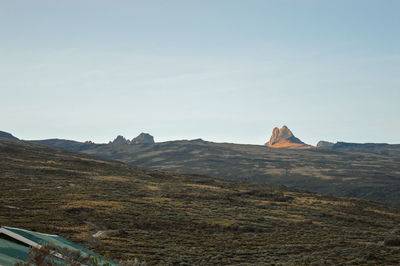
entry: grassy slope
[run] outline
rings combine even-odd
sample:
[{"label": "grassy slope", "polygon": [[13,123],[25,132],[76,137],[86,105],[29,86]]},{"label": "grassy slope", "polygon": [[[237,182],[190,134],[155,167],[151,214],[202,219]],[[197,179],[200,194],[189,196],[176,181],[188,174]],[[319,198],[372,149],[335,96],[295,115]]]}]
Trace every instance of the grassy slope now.
[{"label": "grassy slope", "polygon": [[[352,199],[323,196],[263,184],[241,183],[201,176],[191,176],[139,169],[115,162],[94,159],[81,154],[76,154],[37,145],[0,139],[0,224],[57,234],[82,244],[114,259],[134,257],[144,259],[151,264],[164,264],[182,263],[203,265],[218,264],[250,264],[275,263],[307,265],[313,262],[317,264],[394,264],[400,262],[400,249],[383,246],[382,239],[400,223],[400,211],[377,203]],[[107,233],[97,239],[90,236],[101,229]]]},{"label": "grassy slope", "polygon": [[350,153],[322,150],[297,150],[271,149],[264,146],[214,143],[201,141],[177,141],[160,143],[152,145],[128,145],[124,146],[98,145],[82,152],[106,158],[119,160],[132,165],[136,165],[141,167],[186,173],[210,175],[238,180],[247,180],[266,183],[282,184],[321,193],[343,196],[349,196],[384,202],[396,206],[400,206],[400,157],[366,153]]}]

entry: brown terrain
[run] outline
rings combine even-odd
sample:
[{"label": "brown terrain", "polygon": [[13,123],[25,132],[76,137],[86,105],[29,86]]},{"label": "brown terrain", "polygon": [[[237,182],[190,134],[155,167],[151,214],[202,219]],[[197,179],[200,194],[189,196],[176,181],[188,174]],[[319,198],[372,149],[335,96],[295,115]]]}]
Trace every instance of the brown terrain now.
[{"label": "brown terrain", "polygon": [[[339,143],[330,148],[323,147],[302,149],[280,148],[273,148],[262,145],[251,145],[227,143],[217,143],[200,140],[188,140],[172,141],[150,144],[129,144],[125,141],[121,141],[122,145],[85,143],[67,140],[51,139],[34,142],[73,151],[80,152],[101,158],[116,160],[132,165],[152,169],[194,174],[206,175],[235,180],[284,185],[330,195],[355,197],[365,199],[379,201],[396,206],[400,206],[400,160],[399,145],[361,144],[343,145]],[[284,126],[281,130],[274,130],[276,134],[272,137],[271,146],[283,140],[305,146]]]},{"label": "brown terrain", "polygon": [[75,153],[27,142],[0,138],[0,224],[46,233],[57,234],[115,260],[140,259],[150,265],[398,265],[400,258],[400,249],[395,245],[400,242],[399,230],[400,210],[379,203],[350,198],[325,196],[279,186],[248,182],[238,182],[204,176],[146,170],[114,161],[103,160],[80,153]]}]

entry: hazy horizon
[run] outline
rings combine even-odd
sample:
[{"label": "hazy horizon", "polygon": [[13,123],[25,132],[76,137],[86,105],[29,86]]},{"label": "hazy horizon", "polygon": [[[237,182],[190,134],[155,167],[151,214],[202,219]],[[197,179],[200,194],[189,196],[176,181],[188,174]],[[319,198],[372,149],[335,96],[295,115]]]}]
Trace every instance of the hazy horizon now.
[{"label": "hazy horizon", "polygon": [[274,127],[288,126],[299,139],[314,146],[319,140],[353,142],[400,143],[400,33],[399,1],[350,0],[324,1],[309,0],[299,1],[234,1],[104,1],[53,1],[45,0],[31,1],[23,0],[0,2],[0,78],[0,93],[1,131],[6,131],[22,139],[39,139],[58,138],[105,143],[121,134],[130,139],[142,132],[150,133],[158,141],[201,138],[209,141],[254,144],[264,144],[269,138]]},{"label": "hazy horizon", "polygon": [[[172,141],[187,140],[192,140],[201,139],[205,141],[209,141],[219,143],[230,143],[239,144],[260,145],[264,145],[270,138],[272,134],[272,129],[270,134],[265,138],[264,142],[258,143],[251,143],[241,142],[219,139],[207,139],[200,136],[196,137],[186,137],[182,135],[181,137],[167,139],[165,138],[159,138],[148,132],[138,131],[137,135],[129,135],[119,134],[111,136],[107,139],[106,137],[101,139],[98,141],[92,138],[83,138],[75,139],[67,136],[65,137],[50,136],[45,138],[33,138],[31,137],[23,138],[13,133],[8,131],[3,131],[11,134],[16,137],[22,140],[34,140],[57,139],[62,139],[83,142],[87,141],[91,141],[97,144],[106,144],[114,140],[118,136],[122,136],[129,140],[130,140],[142,133],[147,133],[153,136],[156,143]],[[316,147],[317,142],[322,141],[335,142],[333,143],[340,142],[349,142],[351,141],[339,140],[331,140],[321,139],[314,143],[310,143],[305,141],[305,143]],[[354,142],[357,143],[367,143],[388,144],[400,144],[398,143],[376,142]],[[300,137],[293,132],[295,136],[299,138],[304,141],[304,138]]]}]

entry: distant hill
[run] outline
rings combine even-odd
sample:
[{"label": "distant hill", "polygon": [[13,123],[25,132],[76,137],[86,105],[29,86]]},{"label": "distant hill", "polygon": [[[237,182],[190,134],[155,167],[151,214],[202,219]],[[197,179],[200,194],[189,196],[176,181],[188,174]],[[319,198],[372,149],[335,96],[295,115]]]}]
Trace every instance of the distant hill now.
[{"label": "distant hill", "polygon": [[[199,140],[183,140],[149,144],[124,145],[96,144],[82,149],[86,144],[82,143],[76,147],[57,144],[57,148],[63,146],[69,150],[82,152],[96,157],[117,160],[133,165],[147,168],[193,174],[209,175],[234,180],[258,182],[262,183],[279,184],[331,195],[356,197],[384,202],[396,206],[400,206],[400,178],[400,157],[369,153],[342,152],[329,149],[280,149],[270,148],[260,145],[248,145],[224,143],[216,143]],[[39,142],[45,144],[49,142]]]},{"label": "distant hill", "polygon": [[400,144],[373,143],[350,143],[342,142],[332,143],[320,141],[317,146],[317,147],[329,150],[345,152],[353,152],[374,153],[378,154],[389,155],[400,156]]},{"label": "distant hill", "polygon": [[71,151],[79,152],[93,148],[97,147],[98,144],[94,144],[94,143],[89,141],[85,142],[81,142],[69,140],[61,139],[48,139],[44,140],[33,140],[28,142],[34,143],[41,144],[54,147],[63,149]]},{"label": "distant hill", "polygon": [[[204,176],[190,175],[140,169],[119,162],[103,160],[42,145],[12,140],[0,139],[0,225],[24,228],[35,231],[60,235],[114,259],[129,259],[138,258],[145,261],[150,265],[262,265],[266,264],[285,265],[396,265],[400,259],[400,249],[382,243],[400,225],[400,210],[378,203],[348,198],[340,198],[320,195],[278,186],[245,182],[236,182]],[[141,157],[161,162],[166,155],[182,158],[190,154],[205,155],[211,148],[212,156],[205,156],[210,168],[224,158],[231,158],[229,168],[244,162],[243,155],[255,149],[246,157],[261,166],[264,162],[273,163],[281,157],[290,157],[298,152],[240,145],[234,147],[230,144],[212,144],[199,140],[147,145],[132,145],[120,146],[124,151],[128,147],[137,147],[142,153],[148,149],[158,154],[155,158],[146,152]],[[261,153],[261,148],[273,151],[273,155],[265,161],[257,160],[257,152]],[[318,152],[306,151],[306,154],[315,154],[308,160],[319,160]],[[102,145],[97,148],[106,148],[112,145]]]},{"label": "distant hill", "polygon": [[0,138],[4,138],[9,139],[17,140],[19,139],[15,137],[11,134],[3,131],[0,131]]},{"label": "distant hill", "polygon": [[[85,153],[101,158],[116,160],[133,165],[153,169],[172,171],[183,173],[209,175],[235,180],[252,181],[263,183],[280,184],[321,193],[342,196],[349,196],[379,201],[400,207],[400,182],[399,178],[400,170],[400,145],[378,144],[332,143],[321,140],[316,147],[305,144],[293,135],[288,127],[284,126],[280,129],[275,128],[272,137],[266,146],[208,142],[200,139],[191,141],[187,140],[156,143],[151,135],[143,133],[131,140],[119,136],[108,144],[95,144],[91,142],[80,142],[56,139],[35,141],[34,142],[77,152]],[[139,140],[147,138],[151,141],[140,144]]]}]

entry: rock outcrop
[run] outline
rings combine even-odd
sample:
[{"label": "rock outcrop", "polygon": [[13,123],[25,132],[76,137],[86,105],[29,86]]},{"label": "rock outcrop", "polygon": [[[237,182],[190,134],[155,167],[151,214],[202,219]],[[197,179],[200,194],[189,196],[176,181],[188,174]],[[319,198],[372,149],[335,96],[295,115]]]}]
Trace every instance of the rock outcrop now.
[{"label": "rock outcrop", "polygon": [[152,144],[156,143],[154,141],[154,137],[147,133],[141,133],[141,134],[131,140],[131,144]]},{"label": "rock outcrop", "polygon": [[330,149],[336,144],[331,142],[325,141],[320,141],[317,143],[317,147],[320,148],[326,149]]},{"label": "rock outcrop", "polygon": [[124,137],[120,135],[119,135],[111,142],[110,143],[110,144],[119,145],[125,145],[130,144],[130,141],[128,140]]},{"label": "rock outcrop", "polygon": [[282,128],[274,128],[270,139],[265,145],[272,148],[280,148],[299,149],[303,149],[312,148],[312,146],[307,144],[306,144],[296,137],[294,135],[291,131],[287,126],[283,126]]},{"label": "rock outcrop", "polygon": [[136,137],[131,140],[127,139],[121,135],[118,135],[114,140],[109,142],[109,144],[118,145],[125,145],[144,144],[155,144],[153,136],[147,133],[141,133]]}]

